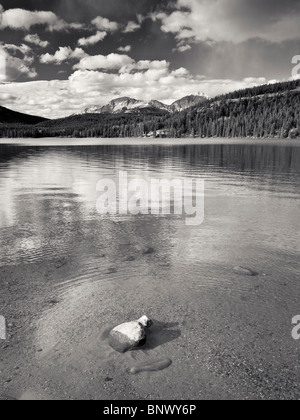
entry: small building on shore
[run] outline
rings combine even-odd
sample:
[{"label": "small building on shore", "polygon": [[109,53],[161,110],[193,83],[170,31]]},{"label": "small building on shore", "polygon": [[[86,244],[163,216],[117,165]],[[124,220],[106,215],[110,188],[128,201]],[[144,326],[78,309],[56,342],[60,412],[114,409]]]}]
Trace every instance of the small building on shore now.
[{"label": "small building on shore", "polygon": [[165,129],[160,130],[152,131],[146,134],[146,137],[149,138],[166,138],[170,136],[170,131]]}]

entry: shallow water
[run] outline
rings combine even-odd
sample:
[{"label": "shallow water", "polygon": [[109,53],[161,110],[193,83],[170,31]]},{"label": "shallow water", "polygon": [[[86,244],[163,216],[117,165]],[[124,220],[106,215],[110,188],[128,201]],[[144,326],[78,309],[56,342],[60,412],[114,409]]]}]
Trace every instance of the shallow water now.
[{"label": "shallow water", "polygon": [[[126,372],[135,358],[138,365],[150,359],[172,359],[172,366],[161,373],[151,373],[151,381],[126,379],[126,387],[153,397],[176,398],[218,397],[233,397],[239,388],[241,397],[296,397],[299,374],[299,343],[291,339],[292,317],[300,313],[299,254],[300,147],[298,143],[284,142],[234,141],[223,145],[219,142],[195,144],[148,144],[144,142],[91,145],[59,146],[40,140],[41,147],[34,142],[25,145],[0,144],[0,270],[21,266],[32,266],[33,278],[37,266],[46,268],[39,282],[47,282],[53,292],[52,305],[39,316],[37,332],[31,340],[45,351],[40,356],[48,376],[56,353],[55,364],[66,371],[69,362],[81,371],[99,364],[104,370],[113,365],[117,371]],[[187,228],[184,217],[149,215],[98,215],[95,204],[99,196],[96,187],[98,181],[105,178],[117,181],[119,171],[128,171],[129,177],[146,179],[200,178],[205,180],[205,220],[201,226]],[[100,338],[107,329],[125,321],[139,318],[144,314],[159,320],[143,352],[119,359]],[[243,267],[258,273],[257,277],[246,277],[238,273],[235,267]],[[61,380],[59,372],[53,381]],[[283,375],[282,384],[275,388]]]}]

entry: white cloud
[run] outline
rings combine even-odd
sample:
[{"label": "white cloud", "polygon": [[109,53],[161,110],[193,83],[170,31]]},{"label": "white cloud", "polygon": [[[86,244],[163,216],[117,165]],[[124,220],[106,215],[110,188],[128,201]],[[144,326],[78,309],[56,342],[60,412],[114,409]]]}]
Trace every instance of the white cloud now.
[{"label": "white cloud", "polygon": [[116,22],[111,21],[106,18],[104,18],[100,16],[99,16],[94,19],[93,19],[91,23],[98,29],[101,31],[113,32],[119,29],[119,24]]},{"label": "white cloud", "polygon": [[190,45],[186,44],[182,45],[179,45],[178,48],[177,48],[172,51],[178,51],[183,53],[184,52],[191,50],[193,48]]},{"label": "white cloud", "polygon": [[[34,78],[38,75],[35,69],[30,67],[34,60],[31,49],[28,45],[22,44],[21,45],[9,44],[0,43],[0,56],[2,56],[2,60],[5,60],[6,72],[5,77],[6,81],[16,80],[21,76],[30,78]],[[18,57],[18,52],[24,56],[22,58]],[[3,79],[4,77],[0,78]]]},{"label": "white cloud", "polygon": [[4,56],[1,51],[1,46],[0,48],[0,83],[5,81],[6,79],[6,60]]},{"label": "white cloud", "polygon": [[[33,57],[28,56],[27,53],[30,52],[30,47],[26,46],[23,43],[20,47],[13,44],[0,44],[1,69],[1,81],[5,81],[7,82],[14,81],[22,77],[30,78],[34,78],[38,75],[34,68],[30,67],[33,61]],[[15,57],[13,54],[17,52],[21,52],[24,56],[23,58]]]},{"label": "white cloud", "polygon": [[79,39],[78,44],[78,45],[83,46],[85,46],[94,45],[104,40],[107,35],[107,32],[103,31],[98,31],[96,34],[86,38],[83,38]]},{"label": "white cloud", "polygon": [[129,45],[128,45],[124,47],[120,47],[119,46],[118,51],[128,53],[131,51],[132,47]]},{"label": "white cloud", "polygon": [[129,21],[124,31],[124,33],[132,33],[136,31],[141,28],[141,24],[139,23],[133,22],[135,21]]},{"label": "white cloud", "polygon": [[152,18],[152,14],[149,14],[145,16],[138,14],[136,16],[137,22],[133,21],[129,21],[125,27],[124,31],[122,32],[127,33],[131,33],[135,32],[140,29],[144,21],[149,18]]},{"label": "white cloud", "polygon": [[52,64],[59,65],[63,62],[72,59],[79,60],[86,56],[86,53],[81,48],[77,48],[73,51],[70,47],[60,47],[58,51],[56,51],[54,55],[48,54],[50,53],[45,54],[40,57],[40,62],[43,64]]},{"label": "white cloud", "polygon": [[270,81],[268,82],[266,78],[263,77],[259,78],[248,77],[244,79],[244,82],[248,84],[257,85],[268,84],[266,83],[272,84],[278,82],[276,81]]},{"label": "white cloud", "polygon": [[18,51],[25,55],[31,52],[31,48],[28,46],[24,44],[23,44],[19,46],[12,44],[2,44],[3,48],[7,50],[13,51],[14,52]]},{"label": "white cloud", "polygon": [[[145,60],[136,62],[131,58],[125,55],[112,54],[108,56],[85,57],[81,62],[80,68],[71,75],[68,80],[40,81],[20,84],[16,83],[1,85],[0,93],[8,98],[6,106],[24,112],[52,118],[65,116],[80,112],[87,107],[95,105],[104,105],[116,97],[127,96],[142,100],[156,99],[169,104],[182,97],[200,92],[204,92],[212,97],[223,93],[257,85],[267,83],[265,78],[250,78],[238,81],[230,80],[210,80],[203,77],[191,75],[187,69],[181,68],[172,71],[168,62],[164,61],[153,61]],[[71,49],[63,49],[60,56],[57,56],[57,60],[69,59],[73,54]],[[106,72],[109,70],[123,70],[120,72]]]},{"label": "white cloud", "polygon": [[29,30],[32,26],[39,25],[47,25],[48,30],[53,31],[59,31],[69,29],[80,29],[83,25],[76,23],[68,23],[61,19],[54,13],[50,11],[30,11],[19,8],[4,10],[0,4],[0,29],[5,29],[5,28]]},{"label": "white cloud", "polygon": [[199,76],[197,77],[192,76],[186,69],[182,68],[172,71],[167,67],[156,68],[154,66],[143,72],[115,74],[94,71],[76,71],[69,79],[69,86],[74,96],[84,95],[86,99],[85,103],[87,106],[100,105],[104,105],[112,99],[119,96],[126,96],[135,98],[141,100],[150,100],[155,99],[169,104],[182,97],[200,92],[204,92],[210,96],[214,96],[231,91],[266,83],[266,79],[256,79],[236,81],[228,80],[209,80]]},{"label": "white cloud", "polygon": [[133,69],[142,70],[166,70],[168,69],[170,64],[165,60],[160,61],[158,60],[153,61],[147,60],[140,60],[132,67]]},{"label": "white cloud", "polygon": [[148,15],[146,16],[140,15],[142,14],[137,14],[136,16],[139,23],[140,24],[141,24],[149,17]]},{"label": "white cloud", "polygon": [[61,81],[56,80],[52,81],[40,81],[20,83],[14,83],[6,84],[1,86],[1,94],[11,98],[6,101],[6,107],[25,113],[36,115],[47,115],[50,117],[59,117],[59,115],[67,115],[76,104],[69,91],[67,81]]},{"label": "white cloud", "polygon": [[120,54],[116,54],[112,53],[107,56],[101,55],[91,56],[87,56],[81,59],[79,63],[74,66],[74,69],[85,70],[116,70],[120,71],[134,64],[134,60],[127,55]]},{"label": "white cloud", "polygon": [[175,4],[176,10],[170,13],[160,12],[151,15],[153,20],[161,20],[162,24],[162,31],[175,34],[177,40],[218,41],[242,42],[248,39],[258,37],[274,42],[280,42],[289,39],[299,39],[300,27],[299,13],[295,13],[293,9],[288,7],[284,8],[284,2],[282,2],[282,13],[274,13],[271,6],[267,15],[263,15],[264,9],[260,14],[260,8],[257,4],[253,6],[253,13],[249,12],[249,3],[245,0],[177,0]]},{"label": "white cloud", "polygon": [[27,42],[33,44],[42,48],[46,48],[49,44],[49,42],[47,41],[42,41],[38,35],[36,34],[29,34],[25,36],[24,39]]},{"label": "white cloud", "polygon": [[117,71],[120,73],[130,73],[133,71],[137,71],[154,70],[159,71],[168,69],[170,64],[165,60],[160,61],[158,60],[153,61],[147,60],[142,60],[137,62],[127,55],[123,54],[117,54],[113,53],[106,56],[102,55],[90,56],[87,55],[81,59],[79,63],[75,64],[73,68],[77,70],[94,70]]}]

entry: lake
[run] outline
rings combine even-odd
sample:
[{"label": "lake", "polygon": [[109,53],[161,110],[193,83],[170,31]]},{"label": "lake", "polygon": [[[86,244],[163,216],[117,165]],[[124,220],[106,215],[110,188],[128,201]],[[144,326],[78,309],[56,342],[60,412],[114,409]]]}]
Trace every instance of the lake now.
[{"label": "lake", "polygon": [[[120,140],[65,140],[61,139],[21,140],[0,140],[0,314],[7,319],[8,340],[0,342],[3,384],[2,398],[29,399],[237,399],[299,399],[300,345],[292,337],[292,318],[300,313],[299,255],[300,251],[299,225],[300,215],[300,141],[265,140]],[[127,171],[129,178],[152,179],[200,179],[205,181],[205,220],[200,226],[187,226],[183,216],[176,215],[98,214],[96,204],[99,194],[95,188],[100,179],[118,180],[119,171]],[[112,351],[107,342],[108,330],[122,322],[137,319],[145,314],[155,320],[144,349],[122,355]],[[173,364],[165,370],[131,375],[130,367],[161,358],[170,358]],[[235,267],[247,268],[258,275],[250,277]]]}]

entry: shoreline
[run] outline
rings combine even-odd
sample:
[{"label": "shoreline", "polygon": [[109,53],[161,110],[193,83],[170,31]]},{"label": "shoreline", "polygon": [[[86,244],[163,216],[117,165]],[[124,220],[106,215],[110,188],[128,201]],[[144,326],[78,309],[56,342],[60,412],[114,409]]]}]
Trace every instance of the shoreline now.
[{"label": "shoreline", "polygon": [[84,139],[80,138],[42,138],[36,139],[32,138],[24,139],[0,138],[0,145],[24,146],[51,147],[102,146],[150,146],[154,145],[165,146],[203,145],[209,145],[213,144],[220,145],[237,145],[241,144],[258,145],[285,146],[300,146],[300,139],[277,139],[271,138],[267,139],[251,138],[198,138],[167,139],[160,138],[158,139],[146,138],[88,138]]}]

